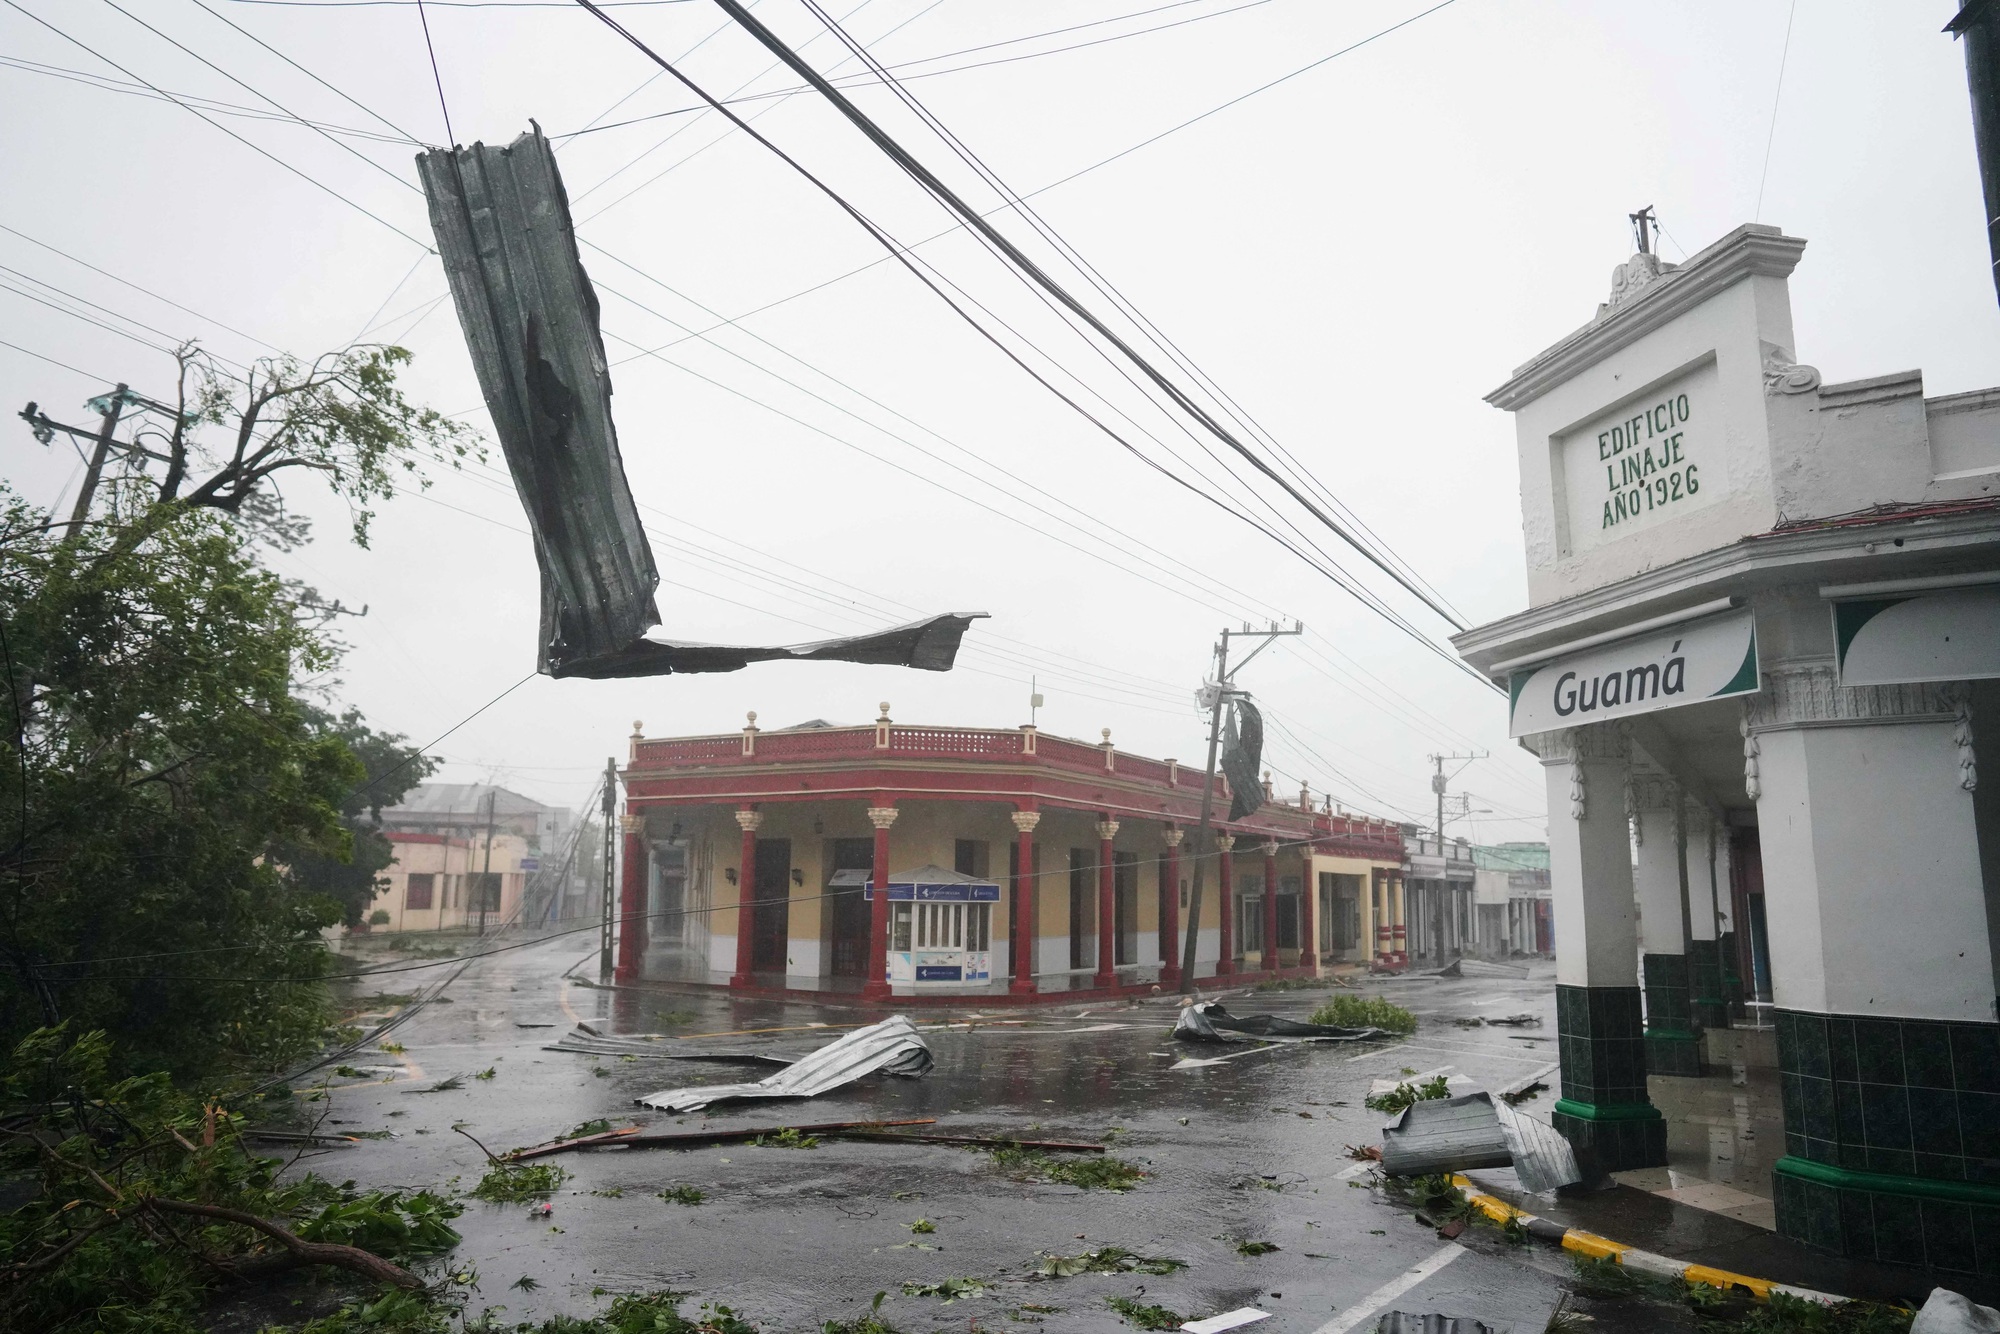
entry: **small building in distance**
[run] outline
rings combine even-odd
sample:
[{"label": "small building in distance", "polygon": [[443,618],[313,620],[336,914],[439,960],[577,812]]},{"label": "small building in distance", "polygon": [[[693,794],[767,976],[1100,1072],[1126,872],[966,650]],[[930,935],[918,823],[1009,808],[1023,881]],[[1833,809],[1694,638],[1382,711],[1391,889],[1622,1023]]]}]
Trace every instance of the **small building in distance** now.
[{"label": "small building in distance", "polygon": [[[1227,786],[1217,778],[1214,855],[1197,856],[1203,773],[1113,747],[1043,735],[1033,726],[999,729],[895,724],[885,706],[872,724],[760,730],[755,723],[723,736],[646,738],[635,725],[625,773],[618,977],[724,984],[767,991],[858,991],[870,996],[1095,994],[1179,983],[1184,928],[1196,931],[1198,977],[1316,973],[1324,960],[1369,961],[1371,940],[1389,953],[1400,916],[1401,834],[1394,823],[1270,796],[1246,819],[1230,822]],[[1204,882],[1198,924],[1192,898],[1197,873]]]},{"label": "small building in distance", "polygon": [[1406,949],[1409,957],[1440,966],[1470,950],[1475,936],[1474,882],[1475,870],[1470,842],[1462,838],[1440,840],[1436,834],[1405,825],[1403,839],[1403,874],[1409,885],[1408,946],[1398,942],[1397,949]]},{"label": "small building in distance", "polygon": [[401,804],[381,810],[381,830],[396,852],[370,913],[387,912],[389,920],[378,928],[395,932],[478,927],[482,910],[489,928],[524,918],[538,922],[555,906],[549,901],[563,882],[563,860],[573,840],[574,814],[491,784],[424,783],[408,793]]},{"label": "small building in distance", "polygon": [[1546,843],[1517,842],[1472,848],[1475,869],[1476,953],[1492,958],[1553,954],[1553,925],[1550,906],[1549,849]]}]

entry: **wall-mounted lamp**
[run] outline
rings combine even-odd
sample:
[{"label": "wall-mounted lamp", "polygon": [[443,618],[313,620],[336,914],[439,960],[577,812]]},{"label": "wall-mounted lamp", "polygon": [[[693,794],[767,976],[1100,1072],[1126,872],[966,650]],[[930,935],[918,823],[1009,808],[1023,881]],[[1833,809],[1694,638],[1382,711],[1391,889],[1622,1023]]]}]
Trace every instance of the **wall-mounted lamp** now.
[{"label": "wall-mounted lamp", "polygon": [[734,867],[729,867],[724,869],[724,876],[726,880],[730,885],[734,885],[738,883],[738,870]]},{"label": "wall-mounted lamp", "polygon": [[790,873],[792,882],[796,885],[803,886],[804,882],[804,874],[802,868],[794,867]]}]

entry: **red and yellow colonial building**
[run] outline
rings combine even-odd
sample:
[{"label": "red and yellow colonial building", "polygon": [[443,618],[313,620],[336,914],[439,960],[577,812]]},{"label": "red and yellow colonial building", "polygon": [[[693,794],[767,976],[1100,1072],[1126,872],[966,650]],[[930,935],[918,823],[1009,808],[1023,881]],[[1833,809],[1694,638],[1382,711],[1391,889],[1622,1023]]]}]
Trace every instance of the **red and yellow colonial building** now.
[{"label": "red and yellow colonial building", "polygon": [[873,724],[758,730],[754,712],[740,734],[648,739],[636,723],[626,769],[617,978],[721,984],[762,990],[853,991],[868,996],[1097,994],[1180,983],[1183,931],[1196,933],[1198,977],[1310,974],[1333,962],[1367,962],[1400,951],[1402,835],[1398,825],[1312,803],[1269,799],[1247,818],[1230,823],[1227,784],[1218,776],[1214,823],[1218,850],[1205,870],[1199,923],[1190,920],[1203,772],[1114,748],[1041,734],[1035,726],[1001,729],[898,725],[885,703]]}]

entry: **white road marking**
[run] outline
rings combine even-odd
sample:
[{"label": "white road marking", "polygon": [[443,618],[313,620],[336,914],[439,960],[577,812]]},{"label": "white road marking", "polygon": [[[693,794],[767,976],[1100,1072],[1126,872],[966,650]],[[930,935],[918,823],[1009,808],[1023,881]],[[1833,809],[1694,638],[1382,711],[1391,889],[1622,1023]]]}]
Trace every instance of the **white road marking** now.
[{"label": "white road marking", "polygon": [[1384,1055],[1399,1050],[1404,1044],[1397,1044],[1392,1046],[1377,1049],[1344,1059],[1350,1063]]},{"label": "white road marking", "polygon": [[1417,1266],[1371,1292],[1347,1311],[1320,1327],[1313,1334],[1349,1334],[1391,1302],[1436,1273],[1464,1253],[1464,1249],[1454,1243],[1449,1243]]},{"label": "white road marking", "polygon": [[1170,1071],[1205,1067],[1217,1065],[1249,1055],[1273,1052],[1286,1049],[1284,1045],[1270,1045],[1250,1048],[1223,1056],[1211,1058],[1184,1058],[1168,1068]]}]

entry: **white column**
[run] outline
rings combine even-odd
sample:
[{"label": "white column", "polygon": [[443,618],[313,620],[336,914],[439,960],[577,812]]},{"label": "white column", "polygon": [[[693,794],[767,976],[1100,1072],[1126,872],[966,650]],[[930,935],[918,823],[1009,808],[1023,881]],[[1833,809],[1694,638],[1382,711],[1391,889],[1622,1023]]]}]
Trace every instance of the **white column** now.
[{"label": "white column", "polygon": [[1971,737],[1961,687],[1949,683],[1840,688],[1829,667],[1771,671],[1766,689],[1745,708],[1746,740],[1759,791],[1758,816],[1775,1004],[1785,1010],[1916,1019],[1994,1021],[1995,981],[1970,788]]},{"label": "white column", "polygon": [[1638,940],[1624,793],[1627,764],[1625,742],[1614,730],[1595,726],[1531,738],[1545,768],[1549,805],[1550,855],[1558,985],[1637,987]]}]

